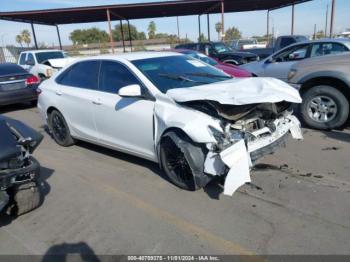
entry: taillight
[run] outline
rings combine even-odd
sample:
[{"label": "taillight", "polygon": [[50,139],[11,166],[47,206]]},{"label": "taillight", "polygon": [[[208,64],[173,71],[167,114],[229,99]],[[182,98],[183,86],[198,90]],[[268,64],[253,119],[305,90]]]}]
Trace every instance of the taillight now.
[{"label": "taillight", "polygon": [[29,77],[26,79],[26,85],[31,85],[38,84],[40,83],[40,79],[34,75]]}]

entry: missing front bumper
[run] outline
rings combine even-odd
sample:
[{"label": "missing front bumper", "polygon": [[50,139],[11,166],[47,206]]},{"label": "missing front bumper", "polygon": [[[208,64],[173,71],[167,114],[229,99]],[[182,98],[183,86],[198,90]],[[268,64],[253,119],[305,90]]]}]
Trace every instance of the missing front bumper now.
[{"label": "missing front bumper", "polygon": [[[266,155],[274,153],[278,148],[284,145],[290,132],[294,139],[302,139],[302,133],[300,127],[300,122],[293,115],[289,115],[275,121],[276,130],[268,135],[264,133],[260,132],[262,136],[261,138],[257,137],[255,140],[251,141],[246,144],[243,139],[236,142],[218,154],[210,152],[207,156],[205,163],[205,172],[206,172],[212,175],[226,175],[224,190],[224,195],[231,195],[241,186],[248,182],[251,182],[250,173],[250,169],[253,165],[254,162]],[[226,169],[226,173],[222,171]]]}]

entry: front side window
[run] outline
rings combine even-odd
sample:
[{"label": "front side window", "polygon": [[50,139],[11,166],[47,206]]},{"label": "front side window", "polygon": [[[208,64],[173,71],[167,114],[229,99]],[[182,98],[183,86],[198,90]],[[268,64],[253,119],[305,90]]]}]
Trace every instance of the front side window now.
[{"label": "front side window", "polygon": [[221,53],[230,52],[231,50],[223,43],[214,43],[213,45],[215,50],[217,53]]},{"label": "front side window", "polygon": [[341,44],[337,43],[317,43],[312,46],[311,55],[311,57],[323,56],[326,55],[337,54],[348,51],[348,48]]},{"label": "front side window", "polygon": [[136,84],[140,85],[140,83],[136,77],[123,65],[117,62],[109,61],[102,61],[100,72],[99,85],[99,90],[110,93],[117,94],[119,89],[125,86]]},{"label": "front side window", "polygon": [[161,92],[166,93],[168,90],[176,88],[185,88],[222,81],[232,78],[232,77],[221,71],[212,67],[205,63],[187,56],[177,55],[179,56],[172,56],[144,59],[132,61],[133,64],[157,87]]},{"label": "front side window", "polygon": [[59,51],[53,51],[51,52],[40,52],[35,54],[37,59],[38,63],[42,63],[50,59],[53,59],[64,58],[64,53]]},{"label": "front side window", "polygon": [[306,58],[307,53],[309,46],[310,45],[298,45],[286,49],[275,56],[272,58],[277,62],[285,62],[302,60],[302,59]]},{"label": "front side window", "polygon": [[25,63],[26,53],[22,53],[20,56],[19,63],[21,65],[25,65]]},{"label": "front side window", "polygon": [[31,64],[35,64],[34,56],[30,53],[29,53],[27,57],[27,61]]},{"label": "front side window", "polygon": [[60,84],[69,86],[82,88],[96,90],[98,89],[98,74],[100,65],[99,61],[93,60],[95,61],[85,61],[79,62],[70,67],[61,74],[56,81]]}]

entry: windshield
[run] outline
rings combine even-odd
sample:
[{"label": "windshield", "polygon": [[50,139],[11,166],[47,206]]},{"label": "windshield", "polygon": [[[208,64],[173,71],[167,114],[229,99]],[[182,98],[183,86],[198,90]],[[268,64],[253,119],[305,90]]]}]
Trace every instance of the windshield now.
[{"label": "windshield", "polygon": [[63,52],[55,51],[51,52],[40,52],[35,54],[38,63],[41,63],[47,61],[45,60],[51,59],[64,58],[64,56]]},{"label": "windshield", "polygon": [[136,60],[131,62],[164,94],[170,89],[191,87],[206,84],[212,83],[229,79],[231,76],[200,61],[187,56],[180,55],[176,56],[170,56]]},{"label": "windshield", "polygon": [[215,50],[219,53],[230,52],[231,50],[223,43],[214,43],[213,45]]},{"label": "windshield", "polygon": [[217,61],[207,56],[200,53],[184,53],[189,56],[200,60],[203,61],[203,62],[213,66],[217,65],[218,63]]}]

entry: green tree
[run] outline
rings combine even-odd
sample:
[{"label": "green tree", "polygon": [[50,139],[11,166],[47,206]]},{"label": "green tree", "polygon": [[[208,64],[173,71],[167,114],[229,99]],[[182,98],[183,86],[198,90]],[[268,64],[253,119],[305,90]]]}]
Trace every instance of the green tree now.
[{"label": "green tree", "polygon": [[21,47],[23,47],[23,43],[22,45],[23,41],[22,37],[20,34],[15,36],[17,37],[15,39],[18,44],[20,44]]},{"label": "green tree", "polygon": [[202,32],[198,38],[198,42],[203,42],[207,41],[207,39],[203,33]]},{"label": "green tree", "polygon": [[156,30],[156,25],[154,21],[151,21],[148,26],[148,35],[149,39],[151,39],[155,38]]},{"label": "green tree", "polygon": [[74,31],[70,33],[70,39],[73,43],[74,45],[79,44],[79,45],[84,44],[99,43],[103,43],[109,41],[109,37],[107,33],[103,30],[101,30],[95,27],[93,27],[94,28],[80,30],[82,29],[80,29],[74,30]]},{"label": "green tree", "polygon": [[229,28],[228,28],[225,33],[225,40],[231,40],[240,39],[242,35],[241,36],[241,32],[237,29],[239,28],[233,27]]},{"label": "green tree", "polygon": [[[146,36],[144,32],[138,32],[136,27],[135,26],[130,24],[130,28],[131,40],[145,40],[146,38]],[[114,41],[120,41],[122,40],[121,27],[120,25],[116,25],[112,33]],[[130,39],[129,34],[128,25],[129,24],[126,23],[122,24],[122,25],[124,37],[124,40],[128,40]]]},{"label": "green tree", "polygon": [[215,24],[215,29],[218,34],[218,40],[220,40],[220,36],[222,29],[222,24],[223,23],[219,22]]},{"label": "green tree", "polygon": [[22,40],[27,46],[28,48],[31,42],[31,35],[29,31],[27,30],[22,30],[21,32],[21,36]]}]

